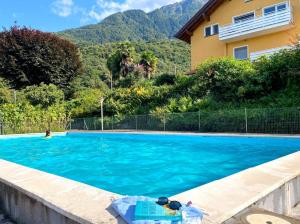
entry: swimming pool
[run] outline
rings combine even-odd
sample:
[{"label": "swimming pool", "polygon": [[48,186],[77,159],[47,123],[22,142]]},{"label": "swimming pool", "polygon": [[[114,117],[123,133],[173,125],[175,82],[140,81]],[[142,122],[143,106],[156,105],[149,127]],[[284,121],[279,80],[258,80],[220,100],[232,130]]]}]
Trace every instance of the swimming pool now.
[{"label": "swimming pool", "polygon": [[0,158],[88,184],[109,191],[125,195],[170,196],[224,177],[243,170],[275,159],[297,151],[300,147],[300,138],[262,137],[230,137],[214,136],[180,135],[140,134],[114,133],[69,133],[65,136],[56,136],[47,140],[37,136],[28,137],[0,138]]}]

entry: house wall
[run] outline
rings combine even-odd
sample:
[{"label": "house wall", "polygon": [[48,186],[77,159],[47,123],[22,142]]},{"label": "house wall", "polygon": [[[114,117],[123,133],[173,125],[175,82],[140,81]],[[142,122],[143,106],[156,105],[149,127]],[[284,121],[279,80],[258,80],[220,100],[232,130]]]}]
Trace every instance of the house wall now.
[{"label": "house wall", "polygon": [[214,57],[233,56],[233,48],[248,45],[249,53],[268,49],[281,47],[293,44],[299,41],[300,27],[300,0],[292,0],[288,1],[293,8],[294,24],[290,29],[284,31],[280,31],[265,35],[241,40],[230,43],[226,43],[220,40],[218,35],[208,37],[204,37],[204,28],[210,25],[217,24],[220,26],[231,24],[233,17],[253,11],[255,11],[256,16],[261,16],[264,7],[283,2],[285,0],[253,0],[247,3],[243,0],[225,0],[210,16],[210,20],[203,23],[194,31],[191,40],[191,55],[192,69],[195,69],[197,65],[201,63],[203,60]]}]

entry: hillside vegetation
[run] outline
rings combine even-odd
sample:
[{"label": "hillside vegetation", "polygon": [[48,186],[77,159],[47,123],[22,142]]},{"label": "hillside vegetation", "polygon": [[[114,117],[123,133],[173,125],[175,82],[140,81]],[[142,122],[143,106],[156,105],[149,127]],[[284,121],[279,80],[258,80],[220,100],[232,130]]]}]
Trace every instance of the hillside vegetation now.
[{"label": "hillside vegetation", "polygon": [[[145,41],[135,42],[131,42],[131,44],[135,49],[138,55],[145,51],[149,51],[153,52],[158,59],[158,63],[156,71],[154,75],[155,76],[166,73],[176,73],[180,74],[190,70],[190,46],[180,41],[161,40],[163,41],[143,42]],[[101,77],[102,81],[105,81],[108,85],[109,79],[109,75],[110,73],[106,65],[108,57],[116,50],[120,43],[94,44],[86,43],[82,42],[77,44],[80,49],[84,66],[85,74],[84,78],[87,82],[89,79],[93,79]]]},{"label": "hillside vegetation", "polygon": [[[203,110],[233,109],[248,107],[275,107],[296,106],[300,105],[300,97],[299,92],[300,80],[298,75],[300,71],[300,48],[283,51],[268,58],[262,58],[254,63],[247,61],[238,61],[230,58],[212,59],[204,62],[198,67],[196,75],[188,76],[181,73],[179,67],[175,75],[173,60],[181,66],[184,55],[182,54],[183,48],[188,52],[185,45],[181,46],[180,43],[167,41],[154,44],[141,42],[135,43],[96,45],[84,44],[80,45],[83,64],[82,74],[77,74],[67,86],[53,85],[64,77],[56,77],[51,82],[45,75],[45,80],[41,80],[33,86],[29,84],[16,92],[16,98],[13,97],[13,87],[21,80],[7,79],[5,73],[1,76],[6,79],[0,80],[0,109],[4,118],[10,120],[17,117],[21,120],[37,115],[52,120],[69,117],[98,116],[100,110],[99,99],[105,96],[105,112],[106,116],[155,113],[189,112]],[[139,64],[143,55],[151,50],[157,55],[158,67],[152,70],[157,72],[148,77],[143,75],[143,71],[126,70],[127,66]],[[112,64],[114,73],[122,73],[122,75],[114,76],[113,86],[110,90],[110,79],[105,73],[110,73],[106,67],[107,59],[119,51],[121,59],[127,61],[121,67],[118,60]],[[167,48],[163,49],[166,43],[172,43],[175,50],[166,55]],[[36,67],[42,73],[47,74],[53,68],[45,67]],[[22,54],[26,59],[27,51],[33,55],[40,53],[25,49]],[[30,115],[26,112],[37,110]],[[5,44],[4,48],[11,48]],[[4,66],[15,65],[9,63]],[[69,64],[68,60],[63,62]],[[29,65],[31,69],[36,68]],[[20,62],[24,61],[19,57]],[[164,63],[169,63],[170,67]]]},{"label": "hillside vegetation", "polygon": [[98,24],[84,26],[79,28],[71,29],[60,32],[58,34],[76,41],[83,41],[104,44],[102,43],[125,41],[149,41],[173,38],[174,34],[202,7],[207,0],[186,0],[160,8],[148,13],[141,10],[131,10],[114,14],[106,18]]}]

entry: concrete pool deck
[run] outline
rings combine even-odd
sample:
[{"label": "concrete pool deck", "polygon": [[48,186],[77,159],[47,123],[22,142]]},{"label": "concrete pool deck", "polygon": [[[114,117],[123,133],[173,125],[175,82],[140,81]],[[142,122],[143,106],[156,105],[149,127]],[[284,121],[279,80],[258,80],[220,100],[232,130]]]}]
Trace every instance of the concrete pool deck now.
[{"label": "concrete pool deck", "polygon": [[[3,209],[14,221],[26,224],[75,224],[79,223],[88,224],[113,223],[124,224],[123,220],[117,217],[117,215],[110,206],[113,199],[121,197],[120,195],[109,192],[71,180],[3,160],[0,160],[0,209]],[[294,216],[294,208],[300,201],[300,152],[297,152],[281,158],[240,172],[228,177],[218,180],[174,196],[171,198],[185,202],[192,201],[194,206],[205,210],[208,214],[204,220],[204,224],[209,224],[234,223],[237,216],[252,207],[261,208],[281,214],[290,216]]]}]

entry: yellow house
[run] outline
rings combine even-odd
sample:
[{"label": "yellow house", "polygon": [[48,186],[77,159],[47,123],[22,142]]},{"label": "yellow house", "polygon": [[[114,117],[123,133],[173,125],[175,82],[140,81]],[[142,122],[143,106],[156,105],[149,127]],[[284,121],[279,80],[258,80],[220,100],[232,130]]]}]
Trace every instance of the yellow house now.
[{"label": "yellow house", "polygon": [[204,60],[213,57],[222,57],[227,56],[239,59],[247,59],[254,60],[263,55],[268,55],[276,52],[282,49],[288,48],[295,44],[299,43],[300,31],[300,0],[213,0],[209,0],[204,7],[199,10],[175,36],[179,39],[191,44],[191,64],[193,69]]}]

